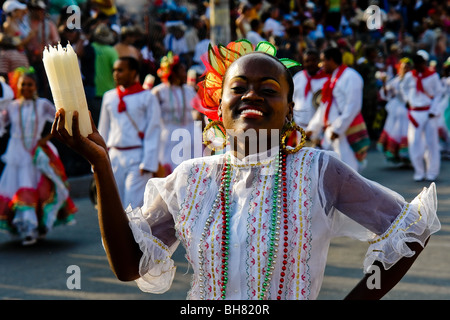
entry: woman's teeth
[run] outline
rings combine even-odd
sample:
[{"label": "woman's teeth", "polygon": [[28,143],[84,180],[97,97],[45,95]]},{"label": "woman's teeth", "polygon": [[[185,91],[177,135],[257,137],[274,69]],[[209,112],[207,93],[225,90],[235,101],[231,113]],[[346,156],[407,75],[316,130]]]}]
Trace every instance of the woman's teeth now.
[{"label": "woman's teeth", "polygon": [[261,111],[253,109],[246,109],[241,112],[241,114],[245,115],[249,114],[253,114],[261,116],[263,116],[263,113]]}]

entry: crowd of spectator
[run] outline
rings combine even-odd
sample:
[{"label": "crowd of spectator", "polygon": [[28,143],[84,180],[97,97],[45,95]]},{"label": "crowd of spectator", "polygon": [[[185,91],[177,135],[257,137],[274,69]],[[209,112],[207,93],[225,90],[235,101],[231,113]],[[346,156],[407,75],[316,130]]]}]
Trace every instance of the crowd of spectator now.
[{"label": "crowd of spectator", "polygon": [[[148,74],[152,74],[156,86],[160,81],[157,75],[160,59],[170,51],[179,56],[188,69],[193,69],[199,77],[204,69],[201,57],[207,50],[211,38],[210,11],[209,2],[196,0],[160,0],[143,2],[140,14],[130,14],[126,2],[122,5],[113,0],[2,0],[0,44],[0,75],[9,81],[16,67],[33,67],[37,74],[39,95],[51,99],[51,94],[42,64],[42,53],[45,46],[71,43],[79,57],[87,97],[94,120],[98,121],[102,96],[108,90],[115,87],[112,77],[113,63],[121,56],[135,56],[140,62],[140,79],[142,83]],[[449,54],[450,7],[447,2],[434,0],[290,0],[229,0],[231,41],[245,37],[255,44],[263,39],[269,41],[277,47],[279,57],[286,57],[302,62],[304,51],[310,47],[321,51],[329,47],[338,47],[342,51],[344,64],[356,69],[364,78],[364,108],[370,108],[373,121],[370,129],[382,131],[382,102],[376,97],[381,84],[381,75],[389,79],[395,77],[400,59],[422,49],[429,55],[429,64],[440,74],[445,72],[444,66]],[[379,25],[372,29],[368,23],[372,19],[378,19]]]}]

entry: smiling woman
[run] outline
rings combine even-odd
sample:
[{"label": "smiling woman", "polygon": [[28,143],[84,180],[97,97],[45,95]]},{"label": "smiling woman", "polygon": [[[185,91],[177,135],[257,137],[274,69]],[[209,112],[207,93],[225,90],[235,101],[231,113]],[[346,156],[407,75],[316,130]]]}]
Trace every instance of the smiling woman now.
[{"label": "smiling woman", "polygon": [[[254,143],[258,144],[272,136],[272,143],[265,149],[237,148],[231,142],[223,154],[192,159],[182,163],[166,178],[148,180],[142,206],[122,211],[104,142],[96,130],[87,139],[77,134],[71,137],[64,128],[64,110],[56,116],[52,132],[88,159],[92,164],[97,186],[99,203],[98,210],[103,243],[111,266],[119,280],[135,280],[142,291],[161,293],[171,288],[176,268],[171,256],[181,241],[194,272],[188,299],[314,299],[318,296],[324,273],[329,244],[333,237],[344,235],[371,242],[363,265],[369,277],[373,264],[380,265],[382,289],[370,290],[364,278],[346,298],[379,299],[401,279],[426,244],[430,235],[441,228],[436,213],[436,192],[434,183],[409,203],[397,193],[366,179],[327,152],[301,146],[303,141],[294,149],[285,146],[286,133],[296,129],[292,121],[292,91],[289,84],[292,80],[283,63],[275,58],[276,50],[267,45],[273,54],[252,53],[254,48],[242,43],[234,43],[226,47],[210,48],[208,61],[210,65],[201,88],[203,103],[201,109],[213,122],[222,120],[226,136],[236,131],[257,133]],[[267,134],[268,130],[282,132],[282,136]],[[73,132],[77,132],[77,119],[75,115]]]}]

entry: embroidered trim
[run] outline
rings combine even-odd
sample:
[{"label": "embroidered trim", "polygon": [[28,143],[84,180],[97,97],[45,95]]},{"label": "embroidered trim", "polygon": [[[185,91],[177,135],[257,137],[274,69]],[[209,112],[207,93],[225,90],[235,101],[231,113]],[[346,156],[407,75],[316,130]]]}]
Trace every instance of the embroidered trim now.
[{"label": "embroidered trim", "polygon": [[[394,231],[397,227],[400,222],[406,215],[409,211],[410,204],[409,203],[405,205],[405,207],[402,212],[394,221],[389,228],[385,233],[374,240],[368,241],[369,244],[372,244],[377,243],[388,238]],[[419,212],[420,218],[413,223],[406,229],[402,231],[405,231],[411,227],[411,225],[417,223],[422,217],[420,214],[420,210]]]}]

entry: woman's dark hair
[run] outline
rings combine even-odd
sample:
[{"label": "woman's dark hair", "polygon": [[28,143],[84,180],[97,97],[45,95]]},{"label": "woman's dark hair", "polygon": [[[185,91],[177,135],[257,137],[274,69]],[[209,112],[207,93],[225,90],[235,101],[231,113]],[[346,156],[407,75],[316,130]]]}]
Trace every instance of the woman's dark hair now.
[{"label": "woman's dark hair", "polygon": [[26,77],[32,79],[35,83],[37,86],[38,82],[38,81],[36,73],[32,72],[27,72],[23,73],[20,77],[20,78],[24,78]]}]

